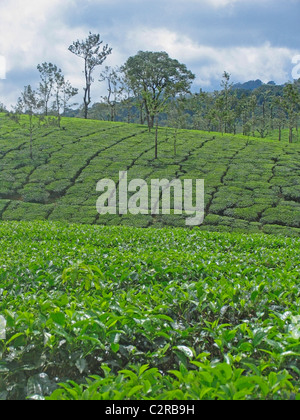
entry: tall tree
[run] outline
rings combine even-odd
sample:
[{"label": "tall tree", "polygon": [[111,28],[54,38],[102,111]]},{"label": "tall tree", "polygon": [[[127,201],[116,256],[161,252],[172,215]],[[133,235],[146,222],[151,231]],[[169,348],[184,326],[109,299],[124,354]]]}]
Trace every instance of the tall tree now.
[{"label": "tall tree", "polygon": [[62,98],[61,93],[62,95],[63,87],[65,82],[64,77],[60,69],[56,72],[55,77],[55,100],[53,106],[53,107],[57,114],[57,122],[59,128],[61,124],[61,116]]},{"label": "tall tree", "polygon": [[107,96],[102,97],[109,107],[110,111],[110,121],[115,121],[116,117],[116,108],[117,104],[121,99],[123,88],[121,84],[120,71],[118,67],[113,68],[108,66],[106,66],[104,71],[100,75],[99,82],[106,81],[107,83],[107,89],[108,93]]},{"label": "tall tree", "polygon": [[179,94],[189,93],[192,81],[195,79],[195,75],[187,69],[186,65],[180,63],[176,60],[170,58],[166,52],[146,52],[140,51],[136,56],[130,57],[122,68],[133,91],[140,94],[144,103],[149,130],[153,128],[155,118],[162,110],[169,99]]},{"label": "tall tree", "polygon": [[6,112],[7,111],[5,106],[1,101],[0,103],[0,112]]},{"label": "tall tree", "polygon": [[223,109],[224,127],[225,133],[228,133],[230,128],[233,123],[234,117],[234,113],[232,110],[232,94],[231,96],[233,84],[230,81],[231,76],[228,72],[224,71],[223,76],[221,83],[221,87],[223,88],[220,94],[220,95],[222,99],[221,103],[223,103]]},{"label": "tall tree", "polygon": [[109,55],[111,54],[112,50],[108,45],[109,44],[103,45],[103,40],[100,40],[100,35],[89,32],[89,35],[87,39],[82,41],[76,40],[73,44],[68,47],[69,51],[76,55],[84,60],[84,73],[85,77],[84,98],[84,116],[86,120],[88,117],[88,108],[91,102],[91,86],[94,81],[92,75],[96,67],[102,65]]},{"label": "tall tree", "polygon": [[60,128],[60,119],[61,99],[61,92],[64,82],[64,77],[62,73],[61,69],[57,69],[57,70],[54,75],[53,87],[54,93],[54,97],[55,99],[53,105],[53,109],[57,114],[57,124]]},{"label": "tall tree", "polygon": [[297,82],[293,82],[295,83],[290,83],[286,84],[284,88],[283,101],[283,106],[288,116],[289,124],[289,143],[293,143],[293,129],[297,127],[298,125],[299,110],[300,98],[299,91],[297,86]]},{"label": "tall tree", "polygon": [[68,101],[74,96],[78,94],[78,89],[72,87],[71,83],[69,81],[65,81],[65,78],[60,69],[55,74],[54,84],[55,100],[53,104],[53,108],[57,115],[57,123],[59,128],[61,125],[61,116],[62,112],[65,113]]},{"label": "tall tree", "polygon": [[65,80],[63,85],[62,92],[62,98],[63,110],[63,114],[66,114],[67,110],[68,107],[73,106],[78,104],[74,104],[68,105],[68,103],[72,98],[78,94],[78,89],[73,87],[68,79],[66,82]]},{"label": "tall tree", "polygon": [[38,91],[41,98],[41,103],[44,109],[44,115],[48,117],[48,105],[51,98],[55,81],[55,75],[58,71],[57,66],[51,63],[44,62],[44,63],[38,65],[37,68],[40,73],[41,81]]},{"label": "tall tree", "polygon": [[272,106],[273,112],[275,116],[273,119],[273,127],[278,128],[278,140],[281,141],[282,139],[282,129],[283,129],[286,122],[286,113],[284,109],[283,102],[283,98],[280,96],[276,96],[272,98]]},{"label": "tall tree", "polygon": [[37,92],[33,90],[31,86],[25,86],[24,91],[18,101],[19,111],[22,111],[29,115],[29,125],[30,147],[30,158],[33,159],[33,137],[34,131],[36,126],[34,122],[37,112],[40,108],[42,104],[39,100]]},{"label": "tall tree", "polygon": [[177,152],[177,140],[178,130],[186,128],[187,114],[185,109],[186,99],[184,96],[180,96],[180,97],[173,100],[168,104],[168,121],[171,127],[174,127],[173,144],[174,152],[174,156],[176,156]]},{"label": "tall tree", "polygon": [[[133,114],[134,98],[134,93],[129,85],[129,83],[127,82],[125,74],[121,73],[120,78],[120,86],[122,93],[122,99],[121,104],[122,102],[123,107],[125,107],[127,115],[127,122],[130,123],[132,119]],[[140,113],[140,122],[142,126],[143,124],[143,114],[142,109],[139,109]]]},{"label": "tall tree", "polygon": [[272,114],[271,113],[272,95],[272,91],[267,87],[263,86],[260,90],[258,98],[259,114],[256,119],[256,128],[261,137],[261,138],[265,138],[268,134],[271,126],[271,118]]},{"label": "tall tree", "polygon": [[215,116],[218,121],[219,127],[219,131],[227,133],[231,131],[235,131],[235,111],[233,108],[233,99],[232,88],[233,84],[230,81],[231,76],[226,70],[223,74],[223,77],[221,83],[222,90],[220,92],[216,91],[215,94]]},{"label": "tall tree", "polygon": [[251,126],[252,136],[255,137],[255,111],[257,107],[257,98],[255,94],[254,93],[249,97],[249,101],[248,104],[251,115]]},{"label": "tall tree", "polygon": [[190,102],[190,108],[193,113],[193,128],[195,129],[207,131],[211,131],[211,126],[210,111],[213,106],[214,99],[212,94],[204,92],[201,88],[200,92],[192,95]]}]

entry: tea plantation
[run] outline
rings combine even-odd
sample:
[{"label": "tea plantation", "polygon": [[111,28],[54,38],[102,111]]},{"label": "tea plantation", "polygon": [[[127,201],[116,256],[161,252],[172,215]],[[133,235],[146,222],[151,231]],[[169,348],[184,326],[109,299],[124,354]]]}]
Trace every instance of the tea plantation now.
[{"label": "tea plantation", "polygon": [[63,119],[63,130],[51,127],[43,127],[36,131],[33,146],[33,160],[29,156],[29,135],[26,130],[1,114],[0,123],[0,220],[37,220],[62,221],[85,224],[124,225],[142,227],[185,226],[185,216],[164,215],[155,217],[144,215],[133,216],[99,215],[96,210],[96,202],[99,196],[96,190],[97,182],[105,177],[118,182],[119,171],[128,171],[128,180],[142,178],[148,182],[152,179],[204,179],[206,216],[202,230],[217,231],[258,232],[299,236],[300,232],[300,144],[279,143],[275,141],[195,131],[180,130],[176,136],[174,130],[165,128],[159,130],[159,159],[154,161],[154,132],[149,134],[144,126],[72,119]]},{"label": "tea plantation", "polygon": [[[144,126],[74,119],[62,119],[62,130],[49,126],[35,130],[32,160],[30,154],[26,117],[22,117],[20,126],[0,113],[0,400],[144,400],[300,400],[300,259],[300,144],[193,131],[159,128],[159,160],[154,160],[154,132],[149,134]],[[97,193],[96,184],[100,179],[110,178],[118,182],[119,171],[127,171],[129,179],[204,179],[206,216],[202,227],[186,228],[184,215],[151,215],[99,215],[96,210]]]},{"label": "tea plantation", "polygon": [[0,314],[6,321],[6,332],[0,330],[0,395],[2,399],[112,399],[209,399],[213,400],[252,399],[300,399],[300,299],[299,290],[300,268],[299,263],[300,239],[257,234],[215,233],[177,228],[153,229],[68,225],[57,222],[3,222],[0,226]]}]

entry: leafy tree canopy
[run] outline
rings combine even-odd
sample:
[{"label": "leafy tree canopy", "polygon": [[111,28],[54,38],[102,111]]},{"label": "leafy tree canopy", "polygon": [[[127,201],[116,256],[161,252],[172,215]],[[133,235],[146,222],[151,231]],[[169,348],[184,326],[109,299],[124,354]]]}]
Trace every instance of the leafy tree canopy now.
[{"label": "leafy tree canopy", "polygon": [[166,52],[147,52],[140,51],[137,55],[128,59],[123,68],[130,85],[134,92],[142,96],[144,100],[149,123],[153,126],[154,117],[160,111],[163,104],[172,96],[189,92],[192,82],[195,78],[195,75],[187,69],[186,65],[182,64],[177,59],[171,59]]}]

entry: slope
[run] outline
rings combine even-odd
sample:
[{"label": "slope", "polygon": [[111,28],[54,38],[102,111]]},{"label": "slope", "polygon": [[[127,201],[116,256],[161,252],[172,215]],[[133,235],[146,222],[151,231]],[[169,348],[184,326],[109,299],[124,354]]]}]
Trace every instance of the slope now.
[{"label": "slope", "polygon": [[119,171],[128,171],[128,179],[142,178],[148,182],[153,178],[205,179],[205,198],[206,216],[202,230],[277,233],[300,236],[300,145],[250,138],[196,131],[178,130],[177,135],[173,129],[163,128],[159,129],[159,159],[154,161],[154,133],[148,133],[145,126],[73,119],[63,119],[63,129],[44,127],[36,130],[33,145],[33,159],[30,159],[28,130],[24,126],[27,117],[23,117],[21,126],[16,124],[1,113],[0,118],[0,220],[55,220],[87,224],[124,225],[143,227],[185,226],[185,216],[163,215],[153,217],[149,215],[127,216],[112,215],[100,216],[96,210],[96,202],[99,195],[96,191],[96,184],[100,179],[109,178],[118,182]]}]

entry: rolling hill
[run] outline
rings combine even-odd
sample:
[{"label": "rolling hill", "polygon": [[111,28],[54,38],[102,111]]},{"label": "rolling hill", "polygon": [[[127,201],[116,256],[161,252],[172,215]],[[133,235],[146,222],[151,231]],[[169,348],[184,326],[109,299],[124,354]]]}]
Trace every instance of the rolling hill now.
[{"label": "rolling hill", "polygon": [[[261,400],[299,400],[299,347],[300,327],[299,304],[300,194],[300,145],[211,133],[160,128],[159,133],[159,159],[154,160],[154,133],[149,133],[144,126],[63,118],[61,130],[51,126],[35,129],[31,159],[27,117],[22,117],[20,126],[1,113],[0,125],[0,400]],[[204,179],[206,216],[203,226],[191,230],[185,227],[185,217],[176,215],[105,215],[98,215],[96,208],[98,180],[105,178],[119,180],[119,171],[128,171],[128,179]]]},{"label": "rolling hill", "polygon": [[37,220],[60,221],[85,224],[120,225],[143,227],[185,226],[185,216],[161,215],[153,217],[149,215],[99,215],[96,210],[96,202],[99,195],[95,189],[99,179],[108,178],[118,181],[119,171],[128,171],[128,179],[142,178],[147,181],[158,178],[205,179],[205,220],[200,230],[282,234],[300,236],[300,145],[245,137],[195,131],[181,130],[175,135],[174,129],[164,128],[159,129],[159,160],[154,160],[154,133],[148,133],[145,126],[64,118],[62,131],[55,127],[43,127],[35,131],[33,145],[33,160],[29,156],[29,133],[24,126],[27,117],[22,117],[21,124],[17,125],[4,114],[0,114],[0,219],[4,221],[15,220]]}]

